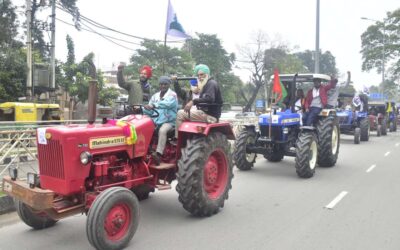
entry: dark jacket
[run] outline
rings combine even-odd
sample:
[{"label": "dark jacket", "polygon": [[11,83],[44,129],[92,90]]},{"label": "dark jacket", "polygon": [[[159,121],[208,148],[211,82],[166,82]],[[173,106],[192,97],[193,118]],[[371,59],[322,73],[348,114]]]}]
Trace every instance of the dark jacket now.
[{"label": "dark jacket", "polygon": [[[200,94],[200,97],[196,99],[193,99],[193,104],[196,105],[201,104],[197,107],[207,114],[219,119],[221,115],[221,111],[223,102],[222,96],[218,85],[216,81],[210,78],[203,88]],[[208,105],[200,105],[202,104],[210,104]]]}]

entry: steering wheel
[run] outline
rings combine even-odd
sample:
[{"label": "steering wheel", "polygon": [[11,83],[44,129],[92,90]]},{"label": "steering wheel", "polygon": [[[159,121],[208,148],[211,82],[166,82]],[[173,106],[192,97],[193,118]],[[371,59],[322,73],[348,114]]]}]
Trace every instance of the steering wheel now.
[{"label": "steering wheel", "polygon": [[[129,106],[128,105],[128,110],[131,111],[132,114],[137,114],[144,115],[144,114],[143,110],[145,105],[139,104],[134,104]],[[160,115],[159,112],[154,108],[152,108],[153,114],[149,116],[152,118],[160,117],[158,116]]]}]

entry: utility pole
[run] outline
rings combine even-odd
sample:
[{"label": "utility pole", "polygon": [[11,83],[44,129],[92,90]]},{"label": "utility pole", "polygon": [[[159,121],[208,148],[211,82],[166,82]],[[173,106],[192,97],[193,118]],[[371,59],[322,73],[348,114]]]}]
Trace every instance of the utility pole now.
[{"label": "utility pole", "polygon": [[27,39],[26,43],[27,47],[27,74],[26,89],[27,87],[26,93],[28,101],[33,99],[32,86],[32,48],[31,27],[31,13],[32,11],[31,0],[26,0],[26,8],[27,28]]},{"label": "utility pole", "polygon": [[382,40],[382,83],[384,83],[385,79],[385,32],[386,28],[385,24],[385,20],[383,20],[382,25],[383,23]]},{"label": "utility pole", "polygon": [[319,60],[319,54],[320,50],[319,45],[319,33],[320,15],[320,0],[317,0],[316,17],[316,40],[315,57],[315,70],[314,68],[315,73],[319,73],[320,69],[319,68],[320,65]]},{"label": "utility pole", "polygon": [[56,6],[56,0],[52,0],[51,5],[52,3],[52,12],[51,19],[52,17],[51,32],[51,87],[52,91],[55,91],[55,30]]}]

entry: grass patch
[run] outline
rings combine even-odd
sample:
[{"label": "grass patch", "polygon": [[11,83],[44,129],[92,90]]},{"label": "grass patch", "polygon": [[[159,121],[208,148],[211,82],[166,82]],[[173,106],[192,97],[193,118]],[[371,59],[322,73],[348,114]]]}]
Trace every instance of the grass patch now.
[{"label": "grass patch", "polygon": [[6,195],[6,193],[4,193],[4,192],[0,190],[0,197],[1,197]]}]

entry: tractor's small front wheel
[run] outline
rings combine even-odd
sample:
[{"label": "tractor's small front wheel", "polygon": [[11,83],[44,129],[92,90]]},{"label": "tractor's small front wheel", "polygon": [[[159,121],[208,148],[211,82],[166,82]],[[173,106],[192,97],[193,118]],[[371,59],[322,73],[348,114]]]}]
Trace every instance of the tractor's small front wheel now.
[{"label": "tractor's small front wheel", "polygon": [[256,134],[254,130],[250,128],[244,128],[240,133],[235,143],[234,155],[234,159],[236,166],[239,170],[244,170],[242,171],[250,170],[253,168],[255,160],[257,156],[256,153],[247,152],[247,146],[251,145],[255,145],[256,139]]},{"label": "tractor's small front wheel", "polygon": [[318,153],[318,146],[316,134],[310,131],[301,132],[296,142],[296,155],[295,162],[296,172],[299,177],[304,178],[309,178],[313,176],[315,172],[315,168],[317,163]]},{"label": "tractor's small front wheel", "polygon": [[369,140],[370,130],[370,126],[369,119],[367,118],[365,118],[360,121],[360,140],[363,141],[367,141]]},{"label": "tractor's small front wheel", "polygon": [[379,125],[377,127],[377,137],[380,137],[382,133],[382,127],[383,126]]},{"label": "tractor's small front wheel", "polygon": [[137,229],[139,221],[139,202],[135,195],[128,189],[120,187],[112,187],[104,191],[97,196],[89,210],[86,226],[87,237],[92,246],[98,249],[121,249],[128,245],[128,244],[134,235]]},{"label": "tractor's small front wheel", "polygon": [[354,144],[359,144],[360,142],[361,132],[360,128],[356,127],[358,128],[355,128],[354,133]]}]

